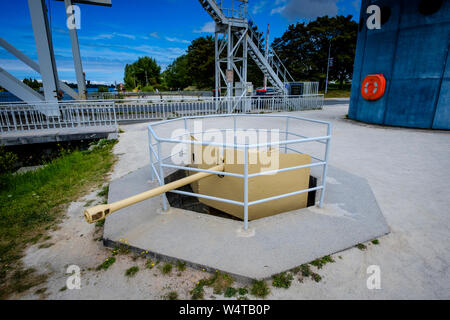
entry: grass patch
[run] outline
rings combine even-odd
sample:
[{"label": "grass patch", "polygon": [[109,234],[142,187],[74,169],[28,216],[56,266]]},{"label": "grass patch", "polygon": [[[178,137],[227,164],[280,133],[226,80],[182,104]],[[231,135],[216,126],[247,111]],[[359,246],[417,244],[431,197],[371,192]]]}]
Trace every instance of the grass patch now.
[{"label": "grass patch", "polygon": [[237,294],[238,290],[232,287],[229,287],[225,290],[224,297],[230,298],[233,297]]},{"label": "grass patch", "polygon": [[102,189],[97,195],[100,197],[106,198],[108,196],[109,190],[109,185],[107,185],[102,188]]},{"label": "grass patch", "polygon": [[161,267],[160,268],[161,272],[166,275],[166,274],[170,274],[172,270],[173,267],[171,263],[166,263]]},{"label": "grass patch", "polygon": [[94,201],[92,198],[91,200],[89,200],[85,203],[84,207],[91,207]]},{"label": "grass patch", "polygon": [[147,259],[145,265],[146,268],[149,269],[154,269],[152,268],[156,265],[155,264],[152,259]]},{"label": "grass patch", "polygon": [[270,290],[267,285],[265,281],[261,280],[262,281],[254,281],[250,290],[250,293],[254,296],[261,298],[265,298],[270,292]]},{"label": "grass patch", "polygon": [[233,284],[234,280],[232,276],[220,272],[216,272],[209,280],[209,281],[208,285],[213,288],[214,295],[215,294],[221,294],[229,287]]},{"label": "grass patch", "polygon": [[21,293],[26,291],[45,282],[47,279],[47,275],[40,275],[36,274],[36,270],[31,268],[27,269],[19,268],[9,277],[6,289],[9,290],[8,293],[16,292]]},{"label": "grass patch", "polygon": [[134,277],[137,273],[139,270],[140,269],[136,266],[134,266],[130,268],[125,271],[125,276],[130,277]]},{"label": "grass patch", "polygon": [[201,279],[201,280],[197,282],[194,288],[190,291],[191,297],[194,300],[200,300],[204,299],[204,285],[205,287],[208,283],[208,280],[206,279]]},{"label": "grass patch", "polygon": [[224,274],[218,271],[214,275],[207,279],[202,279],[196,283],[196,286],[190,291],[193,300],[199,300],[204,298],[204,287],[207,286],[212,287],[214,294],[220,294],[224,293],[227,288],[231,287],[234,281],[233,277],[227,274]]},{"label": "grass patch", "polygon": [[182,262],[178,260],[177,261],[176,266],[178,271],[182,271],[186,270],[186,262]]},{"label": "grass patch", "polygon": [[329,263],[333,263],[335,262],[331,256],[329,255],[328,255],[321,258],[315,260],[310,263],[312,265],[318,268],[319,269],[321,269],[325,264]]},{"label": "grass patch", "polygon": [[302,264],[300,267],[301,275],[304,277],[310,277],[312,273],[312,271],[310,269],[309,265],[305,264]]},{"label": "grass patch", "polygon": [[[304,278],[310,278],[314,281],[319,283],[322,279],[322,277],[318,274],[312,271],[309,264],[303,264],[299,267],[299,271],[301,275],[299,277],[299,281],[303,283]],[[328,257],[330,256],[325,256],[328,258],[323,258],[315,260],[315,261],[323,259],[321,266],[325,264],[326,263],[330,262],[330,261]],[[317,267],[317,262],[316,265]]]},{"label": "grass patch", "polygon": [[166,299],[169,300],[178,300],[178,293],[176,291],[172,291],[170,292],[166,295]]},{"label": "grass patch", "polygon": [[40,249],[45,249],[50,247],[54,245],[54,243],[45,243],[41,244],[37,247]]},{"label": "grass patch", "polygon": [[96,269],[97,271],[102,270],[107,270],[111,265],[115,263],[116,259],[115,257],[108,257],[103,263],[96,267]]},{"label": "grass patch", "polygon": [[238,291],[239,295],[243,296],[248,294],[248,290],[245,288],[239,288]]},{"label": "grass patch", "polygon": [[355,247],[361,250],[366,250],[367,248],[367,246],[361,243],[360,243],[355,246]]},{"label": "grass patch", "polygon": [[65,286],[60,289],[58,290],[61,292],[63,292],[67,290],[67,286]]},{"label": "grass patch", "polygon": [[123,243],[119,243],[119,245],[112,250],[112,254],[113,256],[120,255],[126,255],[130,253],[130,246],[127,244]]},{"label": "grass patch", "polygon": [[375,239],[370,242],[375,245],[379,245],[379,243],[380,243],[378,239]]},{"label": "grass patch", "polygon": [[44,294],[47,290],[47,288],[42,288],[35,291],[36,296],[37,295]]},{"label": "grass patch", "polygon": [[104,226],[105,222],[105,219],[98,221],[95,223],[95,226],[99,228]]},{"label": "grass patch", "polygon": [[[328,88],[328,91],[326,95],[325,94],[325,98],[349,98],[351,94],[351,90],[349,89],[338,89]],[[324,90],[319,92],[320,94],[324,94]]]},{"label": "grass patch", "polygon": [[322,278],[319,274],[315,273],[313,273],[312,272],[311,277],[315,282],[319,282],[323,279]]},{"label": "grass patch", "polygon": [[274,275],[272,278],[272,284],[274,287],[281,288],[285,288],[285,289],[289,288],[293,279],[293,275],[290,273],[279,273],[281,274]]},{"label": "grass patch", "polygon": [[[36,237],[55,227],[60,221],[68,203],[76,200],[86,193],[100,181],[105,181],[115,159],[111,151],[115,142],[105,140],[100,148],[90,151],[76,151],[70,152],[62,151],[60,157],[54,159],[39,170],[18,174],[4,173],[0,177],[0,260],[2,264],[12,266],[6,273],[0,273],[0,280],[3,284],[0,288],[0,298],[4,298],[18,289],[23,289],[24,285],[16,286],[17,281],[13,279],[15,271],[22,268],[20,261],[24,250],[28,244],[37,242]],[[34,276],[28,271],[24,276],[29,277],[30,285],[34,283]],[[26,283],[27,279],[23,278],[20,283]]]}]

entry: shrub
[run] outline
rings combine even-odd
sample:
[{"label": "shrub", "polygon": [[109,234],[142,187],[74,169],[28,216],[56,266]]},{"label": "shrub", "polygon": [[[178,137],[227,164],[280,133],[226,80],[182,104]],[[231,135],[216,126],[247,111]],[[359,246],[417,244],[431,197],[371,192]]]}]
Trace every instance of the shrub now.
[{"label": "shrub", "polygon": [[136,266],[134,266],[126,270],[125,275],[125,276],[130,277],[132,277],[136,275],[139,270],[140,269]]},{"label": "shrub", "polygon": [[144,92],[155,92],[155,90],[153,86],[149,85],[147,86],[145,86],[141,88],[141,91]]},{"label": "shrub", "polygon": [[257,297],[264,298],[270,293],[270,290],[267,285],[265,281],[261,280],[262,281],[254,281],[250,291],[251,294]]},{"label": "shrub", "polygon": [[172,264],[170,263],[166,263],[166,265],[165,263],[163,267],[162,265],[161,272],[164,274],[170,274],[172,270]]},{"label": "shrub", "polygon": [[18,159],[17,155],[11,152],[9,152],[5,151],[3,146],[0,146],[0,175],[5,173],[9,173],[13,171],[15,169],[15,165],[18,160]]},{"label": "shrub", "polygon": [[225,291],[224,296],[228,298],[234,297],[236,295],[237,291],[238,290],[232,287],[228,287]]},{"label": "shrub", "polygon": [[274,275],[273,278],[272,284],[274,287],[281,288],[289,288],[293,279],[293,275],[289,273],[279,273],[281,274]]},{"label": "shrub", "polygon": [[111,265],[115,263],[116,259],[113,257],[108,257],[103,263],[98,266],[97,266],[96,270],[107,270]]}]

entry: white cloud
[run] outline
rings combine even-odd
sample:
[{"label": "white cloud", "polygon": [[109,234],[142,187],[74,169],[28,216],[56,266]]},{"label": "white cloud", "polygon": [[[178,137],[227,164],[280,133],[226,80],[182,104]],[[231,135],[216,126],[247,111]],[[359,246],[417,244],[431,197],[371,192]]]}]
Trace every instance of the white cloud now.
[{"label": "white cloud", "polygon": [[252,14],[258,14],[262,12],[266,4],[266,1],[262,1],[256,4],[252,7]]},{"label": "white cloud", "polygon": [[215,23],[216,22],[212,21],[207,23],[199,30],[195,30],[192,32],[197,33],[214,33],[215,31]]},{"label": "white cloud", "polygon": [[174,37],[165,37],[166,40],[172,42],[176,42],[186,44],[190,44],[191,42],[187,40],[181,39]]},{"label": "white cloud", "polygon": [[111,39],[117,37],[127,38],[130,39],[135,40],[136,38],[136,36],[131,34],[121,33],[114,32],[110,33],[107,33],[101,34],[94,36],[83,36],[78,38],[88,40],[94,40]]},{"label": "white cloud", "polygon": [[[333,16],[337,15],[338,11],[337,0],[289,0],[285,5],[275,8],[271,12],[271,14],[279,13],[287,18],[291,20],[299,19],[314,19],[320,16]],[[280,0],[280,4],[285,1]]]},{"label": "white cloud", "polygon": [[280,6],[282,7],[279,7],[272,9],[270,14],[272,15],[275,14],[281,13],[285,10],[285,6]]},{"label": "white cloud", "polygon": [[151,37],[158,39],[160,39],[160,37],[158,33],[157,32],[153,32],[149,34]]}]

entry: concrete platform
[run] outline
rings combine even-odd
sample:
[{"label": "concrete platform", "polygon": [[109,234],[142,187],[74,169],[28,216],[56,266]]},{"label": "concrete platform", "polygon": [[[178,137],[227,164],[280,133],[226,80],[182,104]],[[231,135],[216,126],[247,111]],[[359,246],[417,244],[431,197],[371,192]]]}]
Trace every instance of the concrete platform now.
[{"label": "concrete platform", "polygon": [[106,126],[102,127],[91,127],[69,128],[55,129],[35,130],[16,132],[10,132],[0,133],[0,145],[8,146],[29,144],[46,143],[81,140],[101,139],[106,138],[117,139],[118,133],[118,126]]},{"label": "concrete platform", "polygon": [[[241,280],[268,278],[274,274],[285,271],[323,256],[335,253],[389,233],[389,229],[371,190],[366,180],[337,168],[330,166],[324,207],[320,209],[315,206],[249,222],[251,231],[248,235],[242,231],[242,222],[174,208],[165,214],[161,213],[161,197],[153,198],[120,211],[107,218],[104,229],[104,241],[106,245],[113,247],[126,240],[130,247],[140,252],[144,250],[149,251],[149,255],[163,260],[186,261],[191,267],[204,268],[210,271],[218,270],[231,274]],[[156,186],[156,182],[151,182],[149,169],[145,167],[111,182],[109,190],[109,202],[116,201]]]}]

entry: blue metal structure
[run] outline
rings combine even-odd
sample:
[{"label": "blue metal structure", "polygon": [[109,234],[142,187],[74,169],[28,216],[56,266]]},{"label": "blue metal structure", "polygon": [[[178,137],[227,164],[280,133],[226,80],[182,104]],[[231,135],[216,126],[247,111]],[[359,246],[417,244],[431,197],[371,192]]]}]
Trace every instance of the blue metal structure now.
[{"label": "blue metal structure", "polygon": [[[362,0],[360,22],[355,60],[351,98],[349,113],[349,118],[365,122],[385,125],[437,129],[450,129],[450,59],[449,55],[450,33],[450,0]],[[365,77],[371,74],[383,74],[386,79],[386,91],[383,97],[375,101],[365,100],[361,95],[361,85]],[[381,9],[381,28],[369,30],[366,24],[368,18],[367,9],[370,5],[378,5]]]}]

